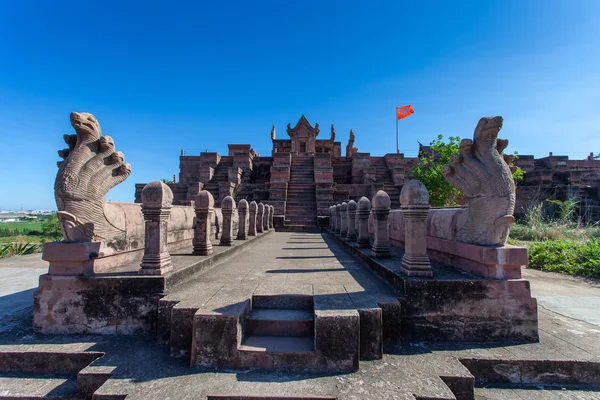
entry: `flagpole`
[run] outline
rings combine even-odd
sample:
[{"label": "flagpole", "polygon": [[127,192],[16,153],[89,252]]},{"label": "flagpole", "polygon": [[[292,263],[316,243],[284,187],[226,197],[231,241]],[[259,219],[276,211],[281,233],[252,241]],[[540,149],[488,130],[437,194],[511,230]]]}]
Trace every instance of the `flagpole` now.
[{"label": "flagpole", "polygon": [[396,112],[396,140],[397,154],[399,154],[398,137],[398,122],[397,109]]}]

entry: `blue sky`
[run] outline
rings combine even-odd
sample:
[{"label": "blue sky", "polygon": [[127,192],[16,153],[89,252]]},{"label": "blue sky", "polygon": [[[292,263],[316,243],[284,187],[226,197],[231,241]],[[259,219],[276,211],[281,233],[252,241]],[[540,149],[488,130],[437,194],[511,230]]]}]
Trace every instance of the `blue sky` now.
[{"label": "blue sky", "polygon": [[128,180],[107,194],[111,201],[133,201],[134,184],[169,177],[178,173],[178,157],[182,148],[190,155],[205,150],[227,153],[227,143],[250,143],[261,155],[270,155],[270,126],[275,123],[282,138],[288,122],[295,124],[303,112],[312,123],[319,122],[323,136],[328,137],[330,124],[335,123],[338,140],[345,146],[350,128],[354,129],[358,150],[377,155],[395,151],[395,106],[413,104],[416,113],[400,122],[400,150],[408,156],[416,156],[417,142],[428,143],[438,134],[470,137],[480,116],[501,115],[506,119],[501,136],[510,139],[509,150],[540,157],[552,152],[578,158],[600,151],[600,23],[600,1],[397,1],[297,1],[272,0],[247,2],[225,1],[163,2],[5,1],[0,14],[0,163],[0,209],[55,208],[53,189],[58,149],[63,148],[62,134],[73,132],[68,119],[71,111],[89,111],[97,117],[106,135],[111,135],[134,171]]}]

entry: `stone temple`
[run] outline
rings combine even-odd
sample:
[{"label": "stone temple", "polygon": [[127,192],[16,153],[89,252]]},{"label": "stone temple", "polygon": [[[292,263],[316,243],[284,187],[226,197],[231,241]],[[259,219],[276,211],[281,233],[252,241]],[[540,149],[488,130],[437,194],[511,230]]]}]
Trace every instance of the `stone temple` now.
[{"label": "stone temple", "polygon": [[330,139],[318,140],[319,128],[302,117],[294,129],[288,125],[289,140],[278,139],[272,129],[273,154],[262,158],[247,145],[230,145],[227,157],[214,153],[181,157],[180,183],[168,185],[158,180],[139,187],[136,203],[107,202],[106,192],[128,178],[132,170],[110,136],[103,135],[99,121],[90,113],[72,113],[70,118],[75,134],[65,136],[54,189],[64,241],[45,243],[42,258],[50,264],[33,296],[33,323],[0,335],[0,398],[139,399],[273,400],[420,399],[474,399],[476,387],[502,384],[531,386],[568,384],[577,387],[600,384],[598,344],[571,338],[568,327],[559,321],[543,319],[520,268],[528,263],[527,248],[506,245],[516,204],[514,183],[505,150],[509,141],[498,138],[503,117],[481,117],[471,139],[462,139],[459,152],[443,170],[446,180],[461,191],[466,202],[462,207],[430,208],[428,189],[418,180],[403,181],[408,162],[400,155],[375,157],[355,151],[352,133],[343,158],[332,126]]},{"label": "stone temple", "polygon": [[[204,189],[210,192],[218,205],[225,196],[244,198],[249,201],[267,201],[275,207],[274,224],[280,229],[296,230],[316,228],[318,217],[328,216],[328,207],[351,199],[357,201],[363,196],[371,198],[381,189],[390,195],[392,209],[399,209],[399,192],[408,179],[409,172],[419,161],[419,157],[406,157],[402,154],[390,153],[380,156],[359,152],[354,146],[355,134],[351,130],[345,146],[337,140],[333,124],[328,138],[319,139],[320,127],[318,123],[313,126],[303,114],[293,129],[289,123],[286,131],[288,139],[277,138],[275,125],[271,130],[272,151],[270,156],[261,156],[252,149],[250,144],[230,144],[227,156],[212,152],[207,152],[196,155],[181,154],[179,178],[177,183],[167,183],[174,195],[174,204],[189,205],[200,190]],[[595,222],[600,220],[600,161],[592,154],[585,160],[570,160],[565,156],[550,155],[536,160],[530,155],[520,155],[513,163],[527,173],[517,187],[515,215],[522,215],[529,205],[548,199],[565,200],[572,197],[580,198],[581,219],[585,222]],[[142,190],[145,184],[136,184],[135,202],[140,203]],[[429,147],[420,145],[419,154],[430,154]]]}]

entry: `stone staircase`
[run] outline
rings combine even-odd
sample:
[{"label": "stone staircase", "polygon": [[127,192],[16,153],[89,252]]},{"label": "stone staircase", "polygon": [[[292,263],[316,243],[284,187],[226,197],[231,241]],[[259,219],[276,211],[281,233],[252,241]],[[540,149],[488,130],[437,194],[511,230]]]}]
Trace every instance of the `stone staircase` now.
[{"label": "stone staircase", "polygon": [[209,191],[213,196],[215,202],[219,202],[219,182],[228,182],[228,168],[233,166],[233,157],[227,156],[223,156],[214,171],[213,177],[209,182],[204,185],[204,189]]},{"label": "stone staircase", "polygon": [[311,296],[291,295],[281,295],[277,296],[253,296],[252,309],[246,319],[245,336],[239,348],[240,367],[268,369],[297,369],[312,368],[316,356],[314,342],[314,319],[313,300]]},{"label": "stone staircase", "polygon": [[316,229],[317,217],[317,208],[314,178],[314,168],[313,157],[309,156],[297,156],[292,157],[290,176],[288,187],[285,220],[285,225],[290,229],[296,229],[300,231],[310,229]]},{"label": "stone staircase", "polygon": [[401,187],[395,185],[392,178],[391,173],[384,159],[380,157],[371,157],[371,166],[375,167],[376,175],[376,184],[383,184],[383,190],[390,196],[392,209],[400,209],[400,203],[399,198]]},{"label": "stone staircase", "polygon": [[[190,366],[211,370],[216,368],[237,369],[286,370],[331,372],[353,371],[357,370],[363,346],[359,332],[363,330],[359,317],[359,310],[337,309],[340,304],[327,301],[317,304],[313,295],[301,293],[255,293],[244,299],[247,288],[223,288],[215,298],[204,298],[204,293],[210,293],[214,288],[203,291],[189,288],[160,300],[159,311],[171,313],[169,318],[159,320],[158,332],[159,340],[169,342],[171,356],[190,358]],[[378,324],[368,327],[381,338],[381,316]],[[371,346],[371,338],[365,336],[366,346]],[[365,324],[370,320],[365,316]]]}]

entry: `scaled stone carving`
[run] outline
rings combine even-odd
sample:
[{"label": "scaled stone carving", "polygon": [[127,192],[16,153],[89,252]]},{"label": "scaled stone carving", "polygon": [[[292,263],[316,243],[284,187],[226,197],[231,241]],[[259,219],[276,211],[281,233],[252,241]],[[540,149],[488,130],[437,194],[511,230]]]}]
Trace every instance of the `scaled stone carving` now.
[{"label": "scaled stone carving", "polygon": [[[511,157],[502,153],[508,144],[508,140],[498,139],[498,133],[502,127],[503,121],[502,116],[481,118],[475,129],[473,140],[463,139],[460,144],[460,154],[452,155],[449,166],[444,166],[443,173],[447,181],[461,192],[468,203],[468,207],[456,220],[456,226],[451,229],[437,229],[434,225],[435,236],[467,243],[483,245],[500,246],[504,245],[508,237],[510,227],[514,220],[513,214],[515,205],[515,186],[511,171],[507,163]],[[434,219],[431,223],[441,222]]]},{"label": "scaled stone carving", "polygon": [[355,135],[352,130],[351,128],[350,130],[350,134],[347,146],[346,147],[346,157],[351,157],[353,154],[357,153],[358,149],[354,147]]},{"label": "scaled stone carving", "polygon": [[[55,196],[58,209],[57,215],[60,222],[65,242],[89,242],[93,241],[124,242],[127,235],[126,222],[130,223],[124,215],[126,213],[118,203],[106,203],[105,196],[109,190],[125,180],[131,173],[131,166],[124,162],[123,153],[115,151],[113,139],[109,136],[103,136],[99,123],[92,114],[72,112],[70,116],[71,123],[77,134],[63,136],[68,148],[57,152],[65,160],[58,163],[59,169],[55,183]],[[142,211],[138,211],[134,222],[143,226]]]}]

